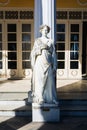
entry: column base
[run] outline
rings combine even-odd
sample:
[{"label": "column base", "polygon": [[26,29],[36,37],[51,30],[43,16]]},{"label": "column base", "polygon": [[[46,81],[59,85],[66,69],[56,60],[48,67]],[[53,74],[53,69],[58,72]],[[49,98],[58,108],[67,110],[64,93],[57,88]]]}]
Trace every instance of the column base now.
[{"label": "column base", "polygon": [[45,103],[41,104],[36,103],[32,103],[32,122],[59,122],[60,118],[60,113],[59,106],[55,104],[49,104]]}]

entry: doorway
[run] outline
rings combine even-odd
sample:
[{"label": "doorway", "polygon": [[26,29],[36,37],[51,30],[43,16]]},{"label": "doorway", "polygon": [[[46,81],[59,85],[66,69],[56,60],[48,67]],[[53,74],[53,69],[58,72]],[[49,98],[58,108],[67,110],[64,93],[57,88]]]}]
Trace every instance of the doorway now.
[{"label": "doorway", "polygon": [[56,48],[57,54],[57,59],[58,63],[57,76],[58,79],[81,79],[82,72],[81,74],[82,57],[81,56],[82,52],[81,47],[82,49],[82,23],[79,21],[61,21],[59,22],[58,20],[57,27],[57,34],[56,32],[57,36],[56,40],[57,42],[56,41],[57,50]]},{"label": "doorway", "polygon": [[33,30],[32,27],[33,26],[31,22],[27,21],[17,21],[8,20],[10,21],[0,22],[0,77],[13,78],[30,78],[31,76],[30,58],[31,46],[33,37],[32,39]]},{"label": "doorway", "polygon": [[82,75],[83,77],[87,77],[87,22],[83,22],[83,35],[82,44],[83,42],[82,47]]}]

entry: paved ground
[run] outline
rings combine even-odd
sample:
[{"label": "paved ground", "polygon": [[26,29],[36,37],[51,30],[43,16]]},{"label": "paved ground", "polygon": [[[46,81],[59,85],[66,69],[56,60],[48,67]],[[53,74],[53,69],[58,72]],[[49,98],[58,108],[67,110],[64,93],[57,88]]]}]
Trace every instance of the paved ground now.
[{"label": "paved ground", "polygon": [[29,79],[19,80],[10,80],[3,78],[1,79],[0,80],[0,92],[29,92],[27,91],[31,90],[31,81]]},{"label": "paved ground", "polygon": [[87,80],[80,80],[76,82],[71,84],[60,87],[56,90],[58,90],[58,98],[61,99],[87,99]]},{"label": "paved ground", "polygon": [[61,122],[55,123],[33,123],[30,118],[26,117],[27,118],[21,117],[12,117],[14,118],[10,117],[0,117],[0,130],[87,130],[87,116],[86,118],[82,117],[79,118],[75,117],[69,118],[71,117],[64,117],[59,121]]},{"label": "paved ground", "polygon": [[[64,85],[63,87],[58,88],[58,92],[70,92],[68,93],[73,92],[71,93],[75,92],[73,93],[78,92],[76,93],[81,92],[82,93],[83,92],[87,92],[87,80],[79,80],[79,81],[72,83],[68,85]],[[62,82],[64,81],[62,80],[61,80]]]},{"label": "paved ground", "polygon": [[[31,89],[31,81],[29,79],[19,80],[14,80],[0,79],[0,100],[23,100],[27,98],[28,98],[28,93]],[[58,94],[58,99],[87,99],[87,80],[80,80],[75,82],[74,82],[71,84],[60,87],[57,88]],[[63,82],[62,80],[61,82]]]}]

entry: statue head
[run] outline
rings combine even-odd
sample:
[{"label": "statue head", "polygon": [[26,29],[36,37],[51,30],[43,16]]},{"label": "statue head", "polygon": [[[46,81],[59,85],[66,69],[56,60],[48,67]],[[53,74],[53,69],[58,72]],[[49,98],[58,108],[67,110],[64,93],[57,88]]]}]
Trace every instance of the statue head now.
[{"label": "statue head", "polygon": [[50,30],[50,27],[49,26],[45,24],[46,25],[41,25],[40,27],[40,31],[41,33],[43,28],[44,29],[46,27],[49,34]]}]

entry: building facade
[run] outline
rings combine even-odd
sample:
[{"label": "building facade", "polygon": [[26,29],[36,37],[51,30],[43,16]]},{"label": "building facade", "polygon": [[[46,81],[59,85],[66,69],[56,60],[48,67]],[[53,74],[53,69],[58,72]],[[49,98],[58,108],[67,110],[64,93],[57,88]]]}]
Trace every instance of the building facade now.
[{"label": "building facade", "polygon": [[[0,78],[4,77],[7,78],[14,78],[12,79],[19,78],[31,78],[31,74],[32,74],[31,70],[30,61],[30,54],[34,41],[34,35],[35,15],[35,0],[30,1],[28,0],[20,0],[22,1],[14,0],[9,0],[3,1],[5,0],[0,0]],[[67,80],[82,79],[82,76],[85,76],[87,73],[87,44],[87,13],[87,1],[85,0],[72,0],[74,1],[66,0],[56,0],[56,48],[58,65],[57,72],[57,80]]]}]

